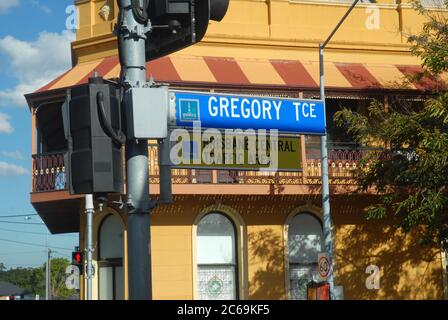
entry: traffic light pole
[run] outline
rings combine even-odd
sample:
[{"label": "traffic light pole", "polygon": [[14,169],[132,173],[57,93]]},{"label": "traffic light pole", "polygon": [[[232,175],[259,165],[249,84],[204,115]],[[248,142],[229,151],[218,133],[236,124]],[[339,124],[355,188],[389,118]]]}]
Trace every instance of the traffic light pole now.
[{"label": "traffic light pole", "polygon": [[[322,187],[323,227],[324,245],[326,251],[330,257],[331,271],[327,278],[330,294],[330,299],[334,299],[334,287],[333,268],[334,260],[333,256],[332,225],[330,210],[330,202],[329,179],[328,158],[327,137],[325,135],[321,137],[321,153]],[[324,78],[323,49],[320,44],[319,53],[320,77],[320,99],[325,101]]]},{"label": "traffic light pole", "polygon": [[[328,167],[328,160],[327,137],[325,135],[321,137],[321,154],[322,158],[321,162],[322,170],[322,196],[323,218],[323,232],[325,249],[331,260],[331,272],[327,280],[330,288],[330,299],[335,299],[334,280],[333,273],[334,265],[332,225],[330,210],[329,172]],[[324,62],[324,49],[355,6],[360,0],[355,0],[324,42],[325,43],[319,44],[319,62],[320,84],[320,99],[325,101],[325,85]]]},{"label": "traffic light pole", "polygon": [[[129,300],[152,300],[151,258],[150,251],[150,212],[148,158],[148,140],[128,140],[125,147],[126,155],[127,225],[128,271]],[[119,10],[118,27],[117,25],[119,53],[121,68],[121,83],[125,89],[142,87],[146,85],[145,34],[145,26],[137,21],[133,11],[131,0],[118,0]],[[129,108],[125,98],[123,104],[127,116],[131,116]]]},{"label": "traffic light pole", "polygon": [[92,238],[93,230],[92,232],[93,226],[93,218],[94,210],[93,195],[88,193],[85,197],[86,227],[86,237],[87,235],[86,244],[86,258],[87,262],[86,273],[87,285],[86,296],[87,300],[92,300],[92,292],[93,270],[92,260],[93,246],[93,236]]},{"label": "traffic light pole", "polygon": [[51,250],[49,247],[47,250],[47,255],[46,274],[46,300],[51,300]]}]

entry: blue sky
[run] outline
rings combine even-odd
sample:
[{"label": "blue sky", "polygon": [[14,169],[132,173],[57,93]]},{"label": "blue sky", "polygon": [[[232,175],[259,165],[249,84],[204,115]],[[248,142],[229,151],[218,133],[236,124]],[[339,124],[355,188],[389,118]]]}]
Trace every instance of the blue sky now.
[{"label": "blue sky", "polygon": [[[30,203],[31,169],[31,117],[23,95],[41,87],[63,72],[70,68],[70,42],[74,36],[73,31],[66,29],[66,8],[73,4],[73,0],[0,0],[0,262],[9,267],[21,267],[42,265],[46,258],[46,241],[56,251],[55,255],[70,258],[72,249],[78,244],[78,234],[50,235],[46,236],[47,229],[38,216],[34,215],[29,219],[22,217],[7,218],[3,216],[37,214]],[[20,244],[7,241],[16,241],[30,243],[35,245]]]}]

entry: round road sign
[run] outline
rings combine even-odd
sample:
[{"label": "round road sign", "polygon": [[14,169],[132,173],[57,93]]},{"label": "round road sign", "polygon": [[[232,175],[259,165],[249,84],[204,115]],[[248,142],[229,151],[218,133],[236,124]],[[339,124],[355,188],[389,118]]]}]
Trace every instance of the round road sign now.
[{"label": "round road sign", "polygon": [[326,278],[330,275],[331,269],[331,265],[329,259],[330,258],[326,255],[319,255],[318,262],[318,273],[322,280],[326,280]]}]

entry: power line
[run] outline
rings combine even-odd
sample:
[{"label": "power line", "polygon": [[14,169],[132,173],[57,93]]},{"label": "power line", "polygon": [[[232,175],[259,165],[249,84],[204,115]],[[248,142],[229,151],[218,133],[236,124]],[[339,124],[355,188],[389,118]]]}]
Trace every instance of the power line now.
[{"label": "power line", "polygon": [[5,215],[0,215],[0,218],[9,218],[24,217],[38,216],[38,214],[22,214],[18,215],[11,215],[3,216]]},{"label": "power line", "polygon": [[62,256],[67,258],[72,259],[72,257],[68,255],[62,253],[58,251],[51,251],[58,254]]},{"label": "power line", "polygon": [[50,234],[50,236],[59,237],[69,238],[74,239],[79,239],[79,235],[70,235],[54,234]]},{"label": "power line", "polygon": [[13,255],[29,254],[36,253],[42,253],[47,251],[41,250],[39,251],[35,251],[19,252],[8,252],[4,253],[0,252],[0,256]]},{"label": "power line", "polygon": [[18,224],[34,225],[44,225],[44,223],[38,223],[24,222],[20,222],[4,221],[0,221],[0,223]]},{"label": "power line", "polygon": [[53,248],[57,249],[64,250],[72,251],[72,249],[62,247],[50,246],[43,245],[31,243],[18,241],[11,240],[5,239],[1,239],[0,237],[0,241],[3,241],[13,243],[28,245],[40,247],[49,248]]},{"label": "power line", "polygon": [[13,232],[22,233],[30,234],[41,235],[46,235],[46,233],[38,232],[23,231],[19,230],[6,229],[0,228],[1,231]]},{"label": "power line", "polygon": [[64,237],[68,238],[79,237],[76,235],[72,235],[50,234],[39,232],[24,231],[20,230],[16,230],[0,228],[0,231],[14,232],[21,233],[31,234],[42,235],[47,235],[60,237]]}]

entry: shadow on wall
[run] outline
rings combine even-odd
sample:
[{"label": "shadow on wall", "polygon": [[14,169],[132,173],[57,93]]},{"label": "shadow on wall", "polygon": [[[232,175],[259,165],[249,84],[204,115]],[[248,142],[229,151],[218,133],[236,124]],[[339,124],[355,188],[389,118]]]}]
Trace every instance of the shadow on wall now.
[{"label": "shadow on wall", "polygon": [[269,228],[262,228],[248,234],[249,268],[254,272],[249,271],[249,299],[270,299],[272,300],[285,299],[284,274],[284,259],[283,240],[281,236],[275,233],[273,229]]},{"label": "shadow on wall", "polygon": [[[394,227],[391,223],[386,224],[381,221],[364,221],[359,224],[345,224],[336,226],[336,283],[344,286],[345,299],[443,299],[443,283],[440,253],[438,248],[423,246],[418,243],[418,232],[416,231],[405,234]],[[366,272],[366,268],[370,265],[376,265],[379,269],[379,289],[367,289],[366,280],[371,274]]]}]

